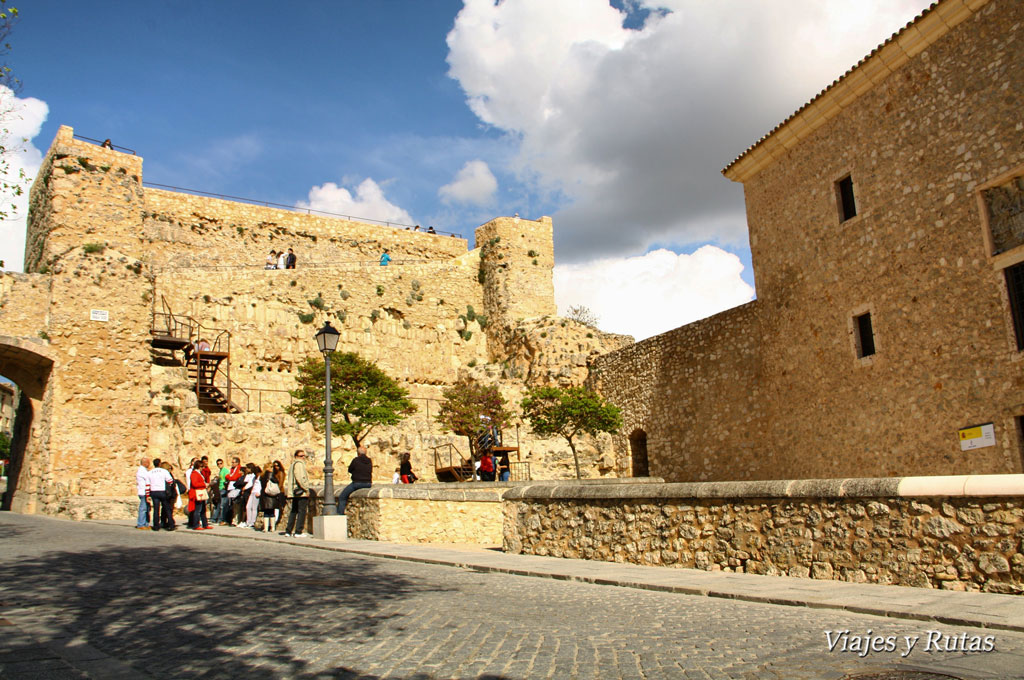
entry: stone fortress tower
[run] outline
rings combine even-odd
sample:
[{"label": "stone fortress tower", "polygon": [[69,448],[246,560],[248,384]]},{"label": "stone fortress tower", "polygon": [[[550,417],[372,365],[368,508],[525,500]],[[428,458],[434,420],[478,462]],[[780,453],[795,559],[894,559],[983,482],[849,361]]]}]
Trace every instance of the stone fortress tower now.
[{"label": "stone fortress tower", "polygon": [[[552,220],[499,217],[476,229],[476,249],[460,235],[417,233],[403,227],[170,191],[143,184],[142,158],[76,139],[71,128],[61,126],[31,189],[24,274],[0,275],[0,373],[13,379],[25,393],[7,505],[22,511],[97,517],[124,514],[120,504],[134,495],[131,472],[141,456],[160,457],[180,468],[194,456],[266,462],[305,446],[318,466],[323,436],[284,413],[300,362],[317,353],[313,333],[328,319],[342,332],[338,350],[358,352],[406,386],[420,410],[397,427],[372,433],[369,443],[377,474],[388,481],[401,453],[409,450],[422,479],[433,479],[433,447],[451,442],[464,451],[466,445],[434,423],[442,390],[462,377],[498,383],[513,404],[528,384],[581,384],[589,358],[632,342],[554,316]],[[226,403],[212,404],[176,353],[151,343],[157,325],[182,318],[229,355],[215,381]],[[534,440],[519,427],[519,443],[535,479],[569,476],[571,456],[556,440]],[[590,476],[620,474],[627,465],[612,455],[609,441],[601,440],[586,453]],[[296,270],[264,270],[268,251],[290,248],[298,255]],[[335,439],[335,465],[348,459],[352,443]],[[377,261],[384,247],[390,250],[393,264],[382,268]]]}]

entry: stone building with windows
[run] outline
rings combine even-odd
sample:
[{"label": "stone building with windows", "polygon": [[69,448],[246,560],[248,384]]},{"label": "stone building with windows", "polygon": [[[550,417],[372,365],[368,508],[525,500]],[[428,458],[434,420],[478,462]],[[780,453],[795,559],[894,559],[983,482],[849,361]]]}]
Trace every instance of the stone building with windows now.
[{"label": "stone building with windows", "polygon": [[12,432],[14,423],[15,413],[17,406],[17,393],[15,388],[12,384],[0,382],[0,431],[10,436]]},{"label": "stone building with windows", "polygon": [[724,176],[744,185],[757,300],[597,358],[591,378],[605,396],[624,408],[626,427],[616,446],[632,457],[634,475],[651,474],[673,481],[708,481],[1010,473],[1024,472],[1024,68],[1024,4],[1016,0],[942,0],[918,17],[728,165]]}]

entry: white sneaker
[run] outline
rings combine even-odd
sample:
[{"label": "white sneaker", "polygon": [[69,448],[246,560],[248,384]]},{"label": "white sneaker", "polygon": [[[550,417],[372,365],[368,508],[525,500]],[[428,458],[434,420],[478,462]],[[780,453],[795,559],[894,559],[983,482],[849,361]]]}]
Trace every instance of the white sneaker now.
[{"label": "white sneaker", "polygon": [[249,525],[245,523],[242,523],[237,525],[238,528],[249,528]]},{"label": "white sneaker", "polygon": [[304,533],[294,534],[294,537],[301,538],[311,538],[312,536],[311,534],[303,532]]}]

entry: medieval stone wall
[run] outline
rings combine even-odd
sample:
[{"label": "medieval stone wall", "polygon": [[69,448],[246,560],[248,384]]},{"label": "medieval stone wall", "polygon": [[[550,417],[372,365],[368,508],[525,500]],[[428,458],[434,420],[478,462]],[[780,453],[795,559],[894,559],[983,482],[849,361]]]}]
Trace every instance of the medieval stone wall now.
[{"label": "medieval stone wall", "polygon": [[[760,170],[743,178],[758,299],[746,311],[704,320],[600,360],[600,385],[610,399],[624,403],[628,424],[647,429],[652,472],[677,481],[1020,472],[1024,467],[1019,417],[1024,416],[1024,376],[1014,337],[1003,273],[988,256],[977,190],[1024,165],[1024,70],[1024,4],[1010,0],[992,0],[973,13],[955,3],[940,4],[930,22],[946,11],[962,11],[968,18],[891,73],[877,58],[849,75],[850,88],[867,88],[816,119],[797,117],[774,134],[785,148],[760,159]],[[982,423],[994,424],[997,445],[961,452],[957,430]],[[862,357],[854,318],[869,312],[876,353]],[[856,215],[843,221],[839,181],[852,179]]]},{"label": "medieval stone wall", "polygon": [[393,261],[447,260],[467,252],[467,239],[445,235],[408,231],[402,227],[257,205],[146,187],[141,230],[157,267],[189,267],[205,265],[263,267],[269,251],[293,249],[301,266],[338,264],[344,262],[377,261],[385,248],[390,249]]},{"label": "medieval stone wall", "polygon": [[760,339],[758,320],[758,303],[754,302],[654,337],[594,359],[590,383],[623,411],[624,425],[615,442],[620,459],[631,460],[629,437],[640,431],[645,432],[650,474],[672,480],[758,479],[772,476],[774,461],[761,456],[764,409],[760,375]]}]

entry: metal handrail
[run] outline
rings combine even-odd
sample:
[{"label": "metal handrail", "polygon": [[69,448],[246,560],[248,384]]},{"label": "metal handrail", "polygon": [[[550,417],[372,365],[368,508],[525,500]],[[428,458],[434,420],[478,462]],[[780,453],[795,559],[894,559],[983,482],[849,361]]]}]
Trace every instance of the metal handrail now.
[{"label": "metal handrail", "polygon": [[[454,469],[460,468],[470,462],[463,458],[461,453],[453,443],[450,442],[432,447],[434,455],[435,471],[446,467]],[[448,465],[446,466],[442,465],[442,454],[438,451],[447,447]],[[458,465],[454,464],[453,453],[458,455]],[[460,473],[456,473],[456,476],[461,477]]]},{"label": "metal handrail", "polygon": [[[313,213],[355,221],[374,223],[389,227],[400,228],[413,228],[420,225],[413,225],[402,223],[348,215],[299,206],[282,204],[250,198],[219,194],[195,189],[191,189],[145,181],[142,185],[156,188],[207,196],[269,207],[286,209],[295,212]],[[461,238],[461,233],[434,229],[435,233],[431,234],[425,230],[414,232],[433,236],[444,234]]]},{"label": "metal handrail", "polygon": [[[76,139],[91,142],[102,147],[103,141],[90,138],[77,134],[73,134],[73,138]],[[132,155],[136,155],[136,151],[119,145],[111,144],[110,148],[123,150],[123,151]]]}]

